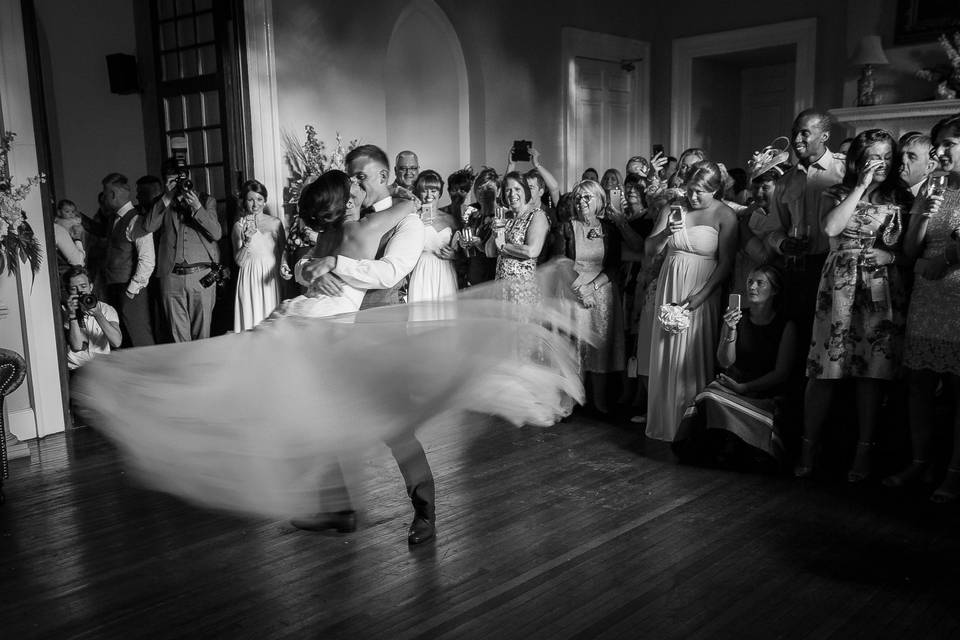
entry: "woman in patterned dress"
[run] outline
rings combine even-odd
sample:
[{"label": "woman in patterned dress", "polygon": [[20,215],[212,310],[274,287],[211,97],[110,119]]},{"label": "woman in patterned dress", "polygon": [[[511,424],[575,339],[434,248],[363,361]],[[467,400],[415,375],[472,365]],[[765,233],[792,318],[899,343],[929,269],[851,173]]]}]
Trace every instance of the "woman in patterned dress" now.
[{"label": "woman in patterned dress", "polygon": [[846,172],[843,183],[825,191],[823,197],[832,199],[834,206],[826,215],[823,224],[832,248],[822,271],[807,366],[808,383],[805,395],[805,420],[801,458],[794,475],[805,477],[812,473],[821,432],[828,418],[837,379],[855,379],[859,434],[854,462],[847,475],[849,482],[861,482],[869,476],[879,414],[885,382],[895,378],[900,370],[906,307],[906,293],[894,264],[901,258],[901,211],[910,197],[899,184],[894,165],[896,142],[887,131],[872,128],[857,135],[848,152]]},{"label": "woman in patterned dress", "polygon": [[507,281],[505,292],[508,300],[519,303],[533,304],[539,301],[540,293],[535,277],[537,262],[549,229],[549,222],[545,214],[540,208],[531,206],[531,194],[528,184],[520,173],[514,171],[505,175],[501,183],[500,201],[513,216],[506,220],[506,215],[498,215],[494,221],[495,231],[487,242],[487,256],[496,257],[496,280]]},{"label": "woman in patterned dress", "polygon": [[[909,308],[903,361],[910,374],[909,404],[913,460],[905,470],[884,480],[886,485],[896,487],[931,478],[932,434],[934,423],[932,412],[938,380],[944,378],[945,393],[952,394],[955,403],[953,449],[946,476],[930,499],[937,503],[954,502],[960,495],[960,323],[957,313],[960,308],[960,187],[960,113],[938,122],[931,134],[942,172],[935,173],[922,189],[912,210],[911,222],[905,241],[905,253],[911,258],[917,258],[915,282]],[[943,175],[946,183],[931,189],[931,182]]]},{"label": "woman in patterned dress", "polygon": [[601,185],[592,180],[583,180],[574,187],[571,194],[574,206],[574,217],[563,224],[564,254],[573,261],[577,279],[572,283],[577,298],[584,310],[583,321],[588,323],[594,337],[592,343],[582,342],[580,349],[582,372],[591,374],[589,396],[594,408],[602,415],[608,415],[607,380],[608,374],[623,371],[625,367],[625,341],[620,288],[618,283],[621,237],[616,227],[610,220],[600,217],[606,209],[606,197]]}]

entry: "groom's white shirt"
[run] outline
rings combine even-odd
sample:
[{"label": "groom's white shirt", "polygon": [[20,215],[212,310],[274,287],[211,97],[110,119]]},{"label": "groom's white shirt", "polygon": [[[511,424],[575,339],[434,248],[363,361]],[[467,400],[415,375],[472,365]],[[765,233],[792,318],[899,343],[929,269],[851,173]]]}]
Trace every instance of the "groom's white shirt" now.
[{"label": "groom's white shirt", "polygon": [[[337,255],[337,262],[334,272],[348,285],[362,289],[387,289],[392,287],[411,272],[421,256],[424,246],[424,226],[418,215],[410,214],[402,219],[394,229],[393,233],[386,246],[382,258],[357,260],[341,255]],[[373,211],[382,211],[392,206],[392,197],[388,196],[372,205]],[[303,258],[296,266],[296,281],[305,286],[311,284],[301,278],[301,266],[308,258]]]}]

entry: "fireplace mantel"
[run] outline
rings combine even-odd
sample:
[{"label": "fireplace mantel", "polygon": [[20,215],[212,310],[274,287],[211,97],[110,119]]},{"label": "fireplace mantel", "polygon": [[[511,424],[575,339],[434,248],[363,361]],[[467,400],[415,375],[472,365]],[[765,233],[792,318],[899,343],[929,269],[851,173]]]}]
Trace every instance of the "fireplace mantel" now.
[{"label": "fireplace mantel", "polygon": [[830,112],[845,131],[846,135],[851,136],[868,129],[879,128],[889,130],[896,138],[908,131],[915,130],[927,133],[937,121],[949,115],[960,113],[960,99],[953,100],[940,100],[862,107],[840,108],[831,109]]}]

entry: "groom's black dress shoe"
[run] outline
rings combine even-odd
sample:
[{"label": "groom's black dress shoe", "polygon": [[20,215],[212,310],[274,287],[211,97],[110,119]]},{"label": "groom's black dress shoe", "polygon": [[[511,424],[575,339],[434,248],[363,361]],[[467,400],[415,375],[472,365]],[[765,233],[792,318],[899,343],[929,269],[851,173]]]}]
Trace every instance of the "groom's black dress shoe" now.
[{"label": "groom's black dress shoe", "polygon": [[429,541],[435,537],[435,527],[430,521],[417,515],[410,526],[408,534],[408,543],[411,545],[417,545]]},{"label": "groom's black dress shoe", "polygon": [[349,533],[355,531],[357,526],[355,511],[349,510],[348,511],[328,512],[322,512],[310,517],[292,519],[291,524],[296,528],[309,531],[321,531],[333,529],[341,533]]}]

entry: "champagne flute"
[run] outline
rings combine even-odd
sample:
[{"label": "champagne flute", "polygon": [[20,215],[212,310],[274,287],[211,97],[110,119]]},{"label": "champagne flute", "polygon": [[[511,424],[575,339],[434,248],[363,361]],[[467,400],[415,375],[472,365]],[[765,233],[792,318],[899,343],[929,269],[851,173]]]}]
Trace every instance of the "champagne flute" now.
[{"label": "champagne flute", "polygon": [[876,232],[871,229],[861,229],[857,238],[860,249],[859,262],[861,266],[864,266],[869,269],[872,268],[865,264],[865,253],[874,247],[876,239]]},{"label": "champagne flute", "polygon": [[786,256],[786,264],[787,270],[794,271],[801,271],[805,269],[805,253],[809,244],[810,225],[806,224],[796,224],[791,229],[788,236],[798,242],[799,246],[797,253],[792,253]]},{"label": "champagne flute", "polygon": [[945,173],[941,173],[936,175],[931,175],[929,179],[930,183],[929,192],[930,196],[943,196],[946,190],[948,179],[948,175]]}]

